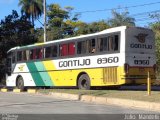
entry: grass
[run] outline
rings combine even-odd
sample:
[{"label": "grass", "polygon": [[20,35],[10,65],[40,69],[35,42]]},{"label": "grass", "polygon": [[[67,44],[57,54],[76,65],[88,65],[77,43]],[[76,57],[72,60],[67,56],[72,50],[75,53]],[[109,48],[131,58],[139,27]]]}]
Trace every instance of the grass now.
[{"label": "grass", "polygon": [[45,94],[49,94],[49,92],[67,93],[71,94],[88,95],[103,97],[107,97],[118,98],[124,99],[137,100],[142,101],[155,102],[160,103],[160,92],[158,91],[153,91],[151,92],[151,96],[149,96],[147,95],[147,91],[136,91],[120,90],[86,90],[70,89],[50,89],[42,90],[42,89],[37,91],[40,93]]}]

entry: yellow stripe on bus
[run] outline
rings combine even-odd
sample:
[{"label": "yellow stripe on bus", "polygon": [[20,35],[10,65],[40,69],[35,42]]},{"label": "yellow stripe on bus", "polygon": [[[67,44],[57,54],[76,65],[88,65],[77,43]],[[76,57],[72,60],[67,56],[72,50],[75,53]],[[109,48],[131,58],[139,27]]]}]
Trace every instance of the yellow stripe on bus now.
[{"label": "yellow stripe on bus", "polygon": [[55,79],[55,75],[53,74],[56,72],[53,72],[57,69],[56,68],[52,60],[48,60],[50,61],[43,61],[43,63],[45,67],[46,71],[48,71],[48,74],[50,77],[55,86],[57,86],[58,83],[57,82]]},{"label": "yellow stripe on bus", "polygon": [[54,61],[48,60],[50,61],[43,61],[43,63],[46,69],[46,71],[56,70],[56,68],[53,62]]}]

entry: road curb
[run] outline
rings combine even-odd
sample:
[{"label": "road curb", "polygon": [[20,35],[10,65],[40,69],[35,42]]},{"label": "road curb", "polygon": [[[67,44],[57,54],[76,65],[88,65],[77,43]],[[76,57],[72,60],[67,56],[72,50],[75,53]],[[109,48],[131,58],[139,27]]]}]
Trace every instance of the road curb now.
[{"label": "road curb", "polygon": [[3,92],[8,92],[8,89],[4,88],[3,87],[0,91]]},{"label": "road curb", "polygon": [[34,94],[38,91],[35,89],[27,89],[27,92],[33,94]]},{"label": "road curb", "polygon": [[57,93],[51,92],[48,94],[58,98],[62,98],[72,100],[79,100],[79,95],[75,94],[61,93]]},{"label": "road curb", "polygon": [[16,89],[18,88],[12,90],[14,91],[12,92],[19,93],[21,92],[21,89]]},{"label": "road curb", "polygon": [[75,94],[63,93],[51,92],[48,94],[57,98],[72,100],[75,100],[89,103],[102,104],[109,104],[125,107],[131,107],[138,108],[146,110],[156,111],[160,111],[160,103],[149,102],[134,100],[125,99],[117,98],[103,97],[99,97],[88,95],[83,95]]}]

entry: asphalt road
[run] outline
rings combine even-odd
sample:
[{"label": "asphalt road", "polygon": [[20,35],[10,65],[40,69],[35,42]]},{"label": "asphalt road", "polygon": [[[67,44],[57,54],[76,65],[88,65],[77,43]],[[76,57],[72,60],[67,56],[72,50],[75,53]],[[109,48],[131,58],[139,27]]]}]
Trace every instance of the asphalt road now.
[{"label": "asphalt road", "polygon": [[37,95],[33,94],[33,95],[25,93],[14,93],[10,92],[12,93],[0,93],[0,113],[7,113],[26,114],[121,114],[142,113],[155,113],[150,111],[137,109],[121,107],[112,105],[102,105],[86,103],[78,101],[72,101],[63,99],[57,99],[51,96],[39,95]]},{"label": "asphalt road", "polygon": [[[42,117],[47,116],[51,116],[49,117],[53,119],[53,114],[56,115],[56,120],[58,117],[63,118],[73,117],[71,118],[74,119],[81,118],[85,118],[81,120],[87,120],[86,114],[90,116],[88,117],[93,117],[92,120],[96,119],[100,119],[95,117],[100,117],[104,116],[105,120],[106,118],[106,114],[110,114],[113,120],[118,118],[113,118],[115,117],[121,117],[119,116],[111,115],[112,114],[124,114],[121,116],[124,120],[125,115],[128,114],[157,114],[157,112],[150,111],[130,108],[121,107],[113,105],[102,105],[86,103],[78,101],[72,101],[63,99],[59,99],[55,98],[52,96],[40,95],[24,93],[15,93],[11,92],[5,93],[0,92],[0,114],[2,114],[2,118],[8,116],[5,114],[14,114],[12,115],[18,114],[22,114],[24,115],[20,116],[24,120],[24,118],[30,119],[34,118],[34,120],[37,118],[33,115],[35,114],[38,116],[37,120],[42,119],[50,120]],[[67,116],[67,115],[71,115],[72,116]],[[28,117],[32,117],[33,118],[28,118]],[[67,120],[72,119],[70,118]],[[62,114],[64,115],[59,115]]]}]

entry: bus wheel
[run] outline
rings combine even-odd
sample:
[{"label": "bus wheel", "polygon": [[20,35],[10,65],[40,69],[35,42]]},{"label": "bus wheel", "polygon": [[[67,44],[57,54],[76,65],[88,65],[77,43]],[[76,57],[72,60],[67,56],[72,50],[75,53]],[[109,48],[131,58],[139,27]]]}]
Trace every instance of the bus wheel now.
[{"label": "bus wheel", "polygon": [[20,77],[22,76],[18,77],[16,85],[19,90],[20,88],[23,92],[24,88],[24,82],[22,77]]},{"label": "bus wheel", "polygon": [[78,80],[78,88],[80,89],[89,90],[90,88],[90,79],[88,75],[86,74],[84,74],[80,76]]}]

